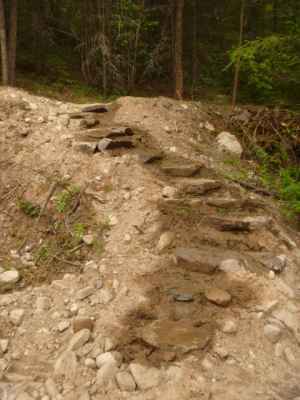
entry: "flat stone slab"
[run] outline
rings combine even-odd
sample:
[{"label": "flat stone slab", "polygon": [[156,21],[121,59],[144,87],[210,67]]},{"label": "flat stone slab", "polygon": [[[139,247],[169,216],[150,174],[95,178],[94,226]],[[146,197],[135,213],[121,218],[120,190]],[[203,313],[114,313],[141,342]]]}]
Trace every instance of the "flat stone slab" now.
[{"label": "flat stone slab", "polygon": [[[99,151],[108,150],[113,150],[123,148],[130,149],[128,148],[132,148],[136,147],[131,137],[125,137],[121,138],[111,139],[107,138],[103,139],[99,142],[97,146]],[[103,146],[104,142],[106,144]]]},{"label": "flat stone slab", "polygon": [[203,165],[189,164],[184,165],[180,165],[176,164],[178,165],[166,165],[161,167],[162,172],[168,175],[175,177],[190,177],[194,175],[199,172]]},{"label": "flat stone slab", "polygon": [[94,154],[97,150],[97,145],[96,143],[88,142],[75,142],[73,145],[74,150],[87,154]]},{"label": "flat stone slab", "polygon": [[205,348],[212,338],[213,332],[213,328],[211,324],[206,324],[199,327],[194,327],[192,321],[188,320],[173,321],[169,320],[158,320],[143,328],[141,332],[141,337],[143,341],[157,349],[166,350],[171,350],[183,353],[187,353],[194,350],[201,350]]},{"label": "flat stone slab", "polygon": [[94,104],[96,105],[85,106],[87,107],[82,108],[81,112],[84,113],[104,113],[108,112],[108,109],[106,105],[100,104]]},{"label": "flat stone slab", "polygon": [[86,141],[96,141],[102,139],[108,138],[109,139],[115,139],[133,136],[134,134],[133,130],[129,127],[119,126],[109,126],[107,127],[103,127],[95,128],[77,132],[76,134],[77,140]]},{"label": "flat stone slab", "polygon": [[215,227],[221,231],[235,231],[239,232],[248,231],[248,232],[266,228],[270,225],[272,219],[271,217],[257,216],[258,217],[235,218],[230,219],[228,218],[219,218],[215,217],[210,219],[210,221]]},{"label": "flat stone slab", "polygon": [[156,161],[159,161],[163,159],[163,152],[155,152],[139,151],[138,154],[139,159],[142,163],[146,164],[150,164]]},{"label": "flat stone slab", "polygon": [[197,272],[205,274],[212,274],[217,268],[221,260],[221,258],[212,254],[208,251],[191,248],[186,248],[180,247],[175,250],[175,255],[178,265],[186,268],[193,272]]},{"label": "flat stone slab", "polygon": [[221,188],[221,183],[215,180],[199,178],[200,179],[194,178],[190,179],[182,179],[179,184],[179,193],[182,195],[188,194],[189,195],[203,195],[214,190]]}]

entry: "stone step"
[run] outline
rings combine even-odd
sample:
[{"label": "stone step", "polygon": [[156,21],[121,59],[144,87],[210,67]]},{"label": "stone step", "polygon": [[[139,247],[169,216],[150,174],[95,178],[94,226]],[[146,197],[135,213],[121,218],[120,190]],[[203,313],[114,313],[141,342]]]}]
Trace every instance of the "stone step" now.
[{"label": "stone step", "polygon": [[204,195],[212,191],[220,189],[222,186],[221,182],[214,180],[210,179],[198,178],[193,178],[189,179],[182,179],[179,181],[178,188],[179,186],[178,193],[181,195],[192,195],[196,196],[200,195]]},{"label": "stone step", "polygon": [[135,146],[135,144],[131,136],[128,137],[124,136],[125,137],[112,139],[106,138],[105,138],[99,141],[97,147],[98,151],[111,150],[119,149],[124,148],[128,149],[136,147]]},{"label": "stone step", "polygon": [[164,155],[165,154],[161,151],[138,151],[138,157],[141,163],[142,162],[144,164],[150,164],[163,159]]},{"label": "stone step", "polygon": [[193,272],[197,272],[205,274],[213,274],[216,270],[223,257],[217,255],[210,249],[201,250],[194,248],[179,247],[175,250],[175,254],[176,260],[178,265],[187,269]]},{"label": "stone step", "polygon": [[169,165],[165,165],[161,166],[161,171],[164,173],[173,177],[190,177],[198,173],[200,170],[204,165],[202,164],[187,164],[179,165],[171,164]]},{"label": "stone step", "polygon": [[271,217],[261,216],[254,217],[234,218],[229,218],[209,217],[207,218],[208,222],[214,225],[216,229],[222,231],[249,232],[262,229],[267,228],[271,225],[272,219]]},{"label": "stone step", "polygon": [[203,207],[207,206],[207,207],[211,208],[231,210],[234,211],[242,209],[254,210],[259,208],[264,210],[267,206],[262,202],[258,200],[247,199],[225,198],[214,198],[210,197],[208,198],[162,198],[159,202],[160,206],[181,207],[188,207],[192,208],[196,210],[202,207],[202,211],[204,211]]},{"label": "stone step", "polygon": [[90,129],[86,131],[80,131],[76,133],[75,134],[77,140],[88,141],[95,141],[106,138],[112,139],[116,138],[117,139],[119,138],[133,136],[134,134],[133,130],[129,127],[102,127],[100,128]]},{"label": "stone step", "polygon": [[97,104],[93,105],[87,106],[81,109],[81,112],[84,113],[105,113],[109,111],[107,106],[103,104]]},{"label": "stone step", "polygon": [[195,327],[193,321],[185,320],[178,321],[164,320],[158,320],[148,325],[140,331],[140,336],[143,341],[154,348],[166,351],[170,350],[185,354],[191,351],[205,349],[213,337],[213,325],[209,323],[203,325],[199,327]]}]

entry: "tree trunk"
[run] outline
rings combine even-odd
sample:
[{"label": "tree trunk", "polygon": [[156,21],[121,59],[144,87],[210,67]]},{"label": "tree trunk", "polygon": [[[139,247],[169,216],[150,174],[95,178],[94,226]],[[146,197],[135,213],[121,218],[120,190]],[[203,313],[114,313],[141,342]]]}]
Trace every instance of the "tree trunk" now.
[{"label": "tree trunk", "polygon": [[9,58],[8,62],[9,68],[9,83],[11,86],[15,86],[16,80],[16,60],[17,38],[17,30],[18,8],[18,0],[11,0],[10,11],[10,15],[9,38]]},{"label": "tree trunk", "polygon": [[193,2],[193,34],[192,55],[192,96],[194,99],[195,89],[197,84],[198,78],[198,2],[199,1],[195,0]]},{"label": "tree trunk", "polygon": [[[239,53],[235,68],[234,82],[233,85],[232,106],[235,107],[237,99],[239,83],[240,65],[241,61],[241,57],[240,53]],[[239,49],[241,48],[243,41],[244,24],[245,4],[245,0],[241,0],[240,24],[239,43]]]},{"label": "tree trunk", "polygon": [[183,65],[182,61],[183,53],[183,18],[184,0],[176,0],[176,7],[175,38],[175,98],[182,99],[183,91]]},{"label": "tree trunk", "polygon": [[1,57],[1,62],[2,78],[2,82],[4,86],[8,85],[9,81],[8,55],[7,42],[6,27],[5,14],[4,1],[0,0],[0,35]]}]

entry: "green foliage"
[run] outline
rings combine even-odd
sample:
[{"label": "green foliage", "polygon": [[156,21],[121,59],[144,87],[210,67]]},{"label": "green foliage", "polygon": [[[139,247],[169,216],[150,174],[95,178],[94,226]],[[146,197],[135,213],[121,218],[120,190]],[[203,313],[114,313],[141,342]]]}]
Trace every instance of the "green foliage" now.
[{"label": "green foliage", "polygon": [[76,186],[71,186],[71,187],[59,193],[55,200],[55,205],[56,211],[62,214],[70,210],[72,204],[75,197],[79,194],[80,190],[80,188]]},{"label": "green foliage", "polygon": [[291,168],[282,169],[280,172],[280,187],[279,191],[280,195],[284,202],[286,202],[288,212],[292,215],[300,215],[300,167],[289,167]]},{"label": "green foliage", "polygon": [[[300,215],[300,167],[294,166],[283,167],[282,164],[280,152],[276,152],[272,155],[268,154],[263,148],[256,148],[256,156],[259,162],[259,177],[264,185],[272,190],[277,192],[278,196],[283,202],[285,212],[289,216]],[[280,149],[284,158],[285,156],[285,150]]]},{"label": "green foliage", "polygon": [[38,217],[41,209],[42,208],[38,205],[33,204],[32,202],[25,199],[21,199],[18,203],[19,209],[26,215],[32,218],[34,218]]},{"label": "green foliage", "polygon": [[241,88],[253,97],[261,101],[274,101],[274,99],[287,95],[291,98],[299,98],[300,80],[300,36],[296,35],[287,36],[279,35],[271,35],[264,38],[259,38],[252,41],[248,41],[240,48],[236,48],[230,53],[231,65],[235,64],[240,57],[241,63]]},{"label": "green foliage", "polygon": [[81,223],[75,223],[73,227],[73,233],[76,241],[80,242],[85,234],[86,228],[85,224]]}]

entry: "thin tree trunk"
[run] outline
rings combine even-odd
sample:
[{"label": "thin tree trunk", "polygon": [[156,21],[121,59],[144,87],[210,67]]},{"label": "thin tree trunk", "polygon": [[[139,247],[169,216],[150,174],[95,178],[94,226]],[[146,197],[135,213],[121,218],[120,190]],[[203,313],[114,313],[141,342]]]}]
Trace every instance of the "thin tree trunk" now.
[{"label": "thin tree trunk", "polygon": [[[239,78],[240,72],[241,56],[239,51],[238,57],[235,68],[234,82],[233,85],[232,106],[235,107],[236,105],[237,98],[239,85]],[[244,20],[245,8],[245,0],[241,0],[240,24],[239,43],[239,49],[241,48],[243,41]]]},{"label": "thin tree trunk", "polygon": [[10,11],[10,15],[9,38],[9,83],[11,86],[15,86],[16,80],[16,61],[17,39],[17,30],[18,8],[18,0],[11,0]]},{"label": "thin tree trunk", "polygon": [[1,57],[1,63],[2,77],[2,81],[3,85],[7,86],[9,82],[9,78],[8,57],[7,40],[6,29],[5,12],[4,5],[4,1],[0,0],[0,35]]},{"label": "thin tree trunk", "polygon": [[183,53],[183,18],[184,0],[177,0],[176,5],[176,12],[175,35],[175,98],[182,99],[183,91],[183,65],[182,61]]},{"label": "thin tree trunk", "polygon": [[193,56],[192,63],[192,97],[194,97],[196,84],[197,84],[198,76],[198,13],[197,0],[193,0],[193,31],[192,58]]}]

